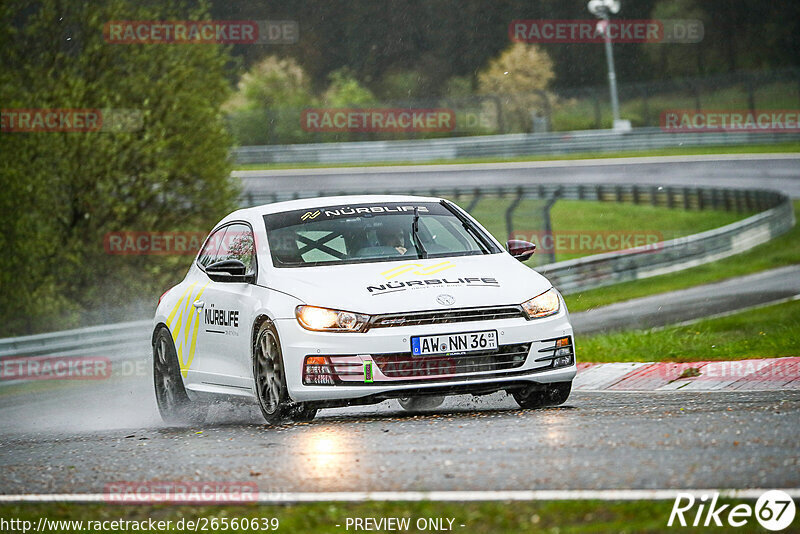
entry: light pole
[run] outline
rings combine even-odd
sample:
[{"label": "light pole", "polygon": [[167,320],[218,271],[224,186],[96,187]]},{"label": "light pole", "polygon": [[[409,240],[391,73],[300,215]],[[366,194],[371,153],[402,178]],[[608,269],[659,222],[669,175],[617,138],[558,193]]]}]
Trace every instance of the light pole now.
[{"label": "light pole", "polygon": [[602,32],[604,39],[605,50],[608,68],[608,74],[613,120],[613,126],[615,130],[621,130],[625,131],[630,130],[630,122],[620,120],[618,95],[610,29],[610,15],[619,13],[620,7],[620,0],[590,0],[588,4],[588,8],[590,12],[600,19],[597,28]]}]

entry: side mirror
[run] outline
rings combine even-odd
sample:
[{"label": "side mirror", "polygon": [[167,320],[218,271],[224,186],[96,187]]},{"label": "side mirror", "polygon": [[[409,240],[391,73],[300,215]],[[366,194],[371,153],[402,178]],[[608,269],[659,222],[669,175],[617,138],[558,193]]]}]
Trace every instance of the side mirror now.
[{"label": "side mirror", "polygon": [[255,283],[255,274],[246,275],[247,268],[241,260],[230,259],[216,262],[206,267],[206,273],[211,280],[218,282],[236,282]]},{"label": "side mirror", "polygon": [[522,262],[526,261],[531,258],[535,251],[536,245],[527,241],[519,240],[508,240],[506,243],[506,247],[509,253],[515,258]]}]

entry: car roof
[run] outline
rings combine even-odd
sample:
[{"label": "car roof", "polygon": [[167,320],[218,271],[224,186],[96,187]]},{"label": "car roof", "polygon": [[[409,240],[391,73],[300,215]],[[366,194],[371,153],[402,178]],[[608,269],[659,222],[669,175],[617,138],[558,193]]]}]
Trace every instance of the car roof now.
[{"label": "car roof", "polygon": [[407,195],[342,195],[338,196],[315,197],[277,202],[238,210],[226,216],[220,224],[233,220],[251,220],[267,214],[298,210],[350,204],[387,202],[439,202],[442,198]]}]

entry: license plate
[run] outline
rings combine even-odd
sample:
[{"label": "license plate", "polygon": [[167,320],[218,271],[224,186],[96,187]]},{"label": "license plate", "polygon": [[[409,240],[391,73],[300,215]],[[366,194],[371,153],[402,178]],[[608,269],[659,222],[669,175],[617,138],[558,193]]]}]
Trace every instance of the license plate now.
[{"label": "license plate", "polygon": [[418,356],[454,353],[463,353],[481,351],[494,350],[498,348],[497,330],[482,331],[463,333],[411,337],[412,356]]}]

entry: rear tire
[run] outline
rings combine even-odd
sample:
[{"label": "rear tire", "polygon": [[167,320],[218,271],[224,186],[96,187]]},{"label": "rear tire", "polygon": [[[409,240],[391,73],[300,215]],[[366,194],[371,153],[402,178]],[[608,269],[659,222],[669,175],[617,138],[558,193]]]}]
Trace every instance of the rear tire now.
[{"label": "rear tire", "polygon": [[403,397],[398,399],[400,406],[405,410],[411,412],[434,409],[440,406],[443,402],[445,398],[444,396],[416,396],[414,397]]},{"label": "rear tire", "polygon": [[272,323],[268,321],[261,325],[257,334],[253,357],[254,375],[257,399],[263,416],[269,425],[279,425],[289,416],[290,408],[290,403],[280,344],[277,331]]},{"label": "rear tire", "polygon": [[512,396],[522,409],[529,409],[560,405],[566,402],[570,394],[573,381],[550,384],[546,384],[545,389],[538,389],[528,388],[512,392]]},{"label": "rear tire", "polygon": [[156,334],[153,346],[153,363],[155,396],[160,415],[163,421],[169,424],[200,424],[204,422],[208,410],[208,406],[190,400],[185,390],[173,341],[167,328],[161,327]]}]

